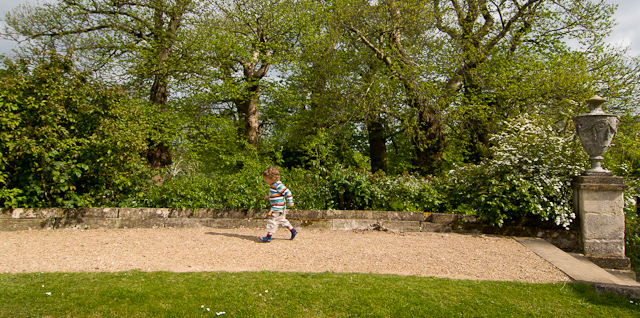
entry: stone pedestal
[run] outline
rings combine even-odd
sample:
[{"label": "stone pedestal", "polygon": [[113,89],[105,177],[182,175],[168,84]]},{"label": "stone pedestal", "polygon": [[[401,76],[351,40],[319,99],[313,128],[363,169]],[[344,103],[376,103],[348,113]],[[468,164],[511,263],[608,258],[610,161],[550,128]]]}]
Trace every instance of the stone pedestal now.
[{"label": "stone pedestal", "polygon": [[627,187],[624,183],[622,177],[604,175],[600,176],[578,176],[573,179],[574,199],[574,210],[578,213],[581,230],[581,246],[586,257],[593,262],[602,267],[608,268],[625,269],[629,267],[629,260],[625,255],[625,246],[624,235],[625,227],[624,204],[624,191]]}]

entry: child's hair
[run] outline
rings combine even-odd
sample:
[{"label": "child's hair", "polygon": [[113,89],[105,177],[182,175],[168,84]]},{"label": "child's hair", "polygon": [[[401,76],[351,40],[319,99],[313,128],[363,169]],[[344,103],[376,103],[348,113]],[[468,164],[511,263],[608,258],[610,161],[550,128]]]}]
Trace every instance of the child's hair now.
[{"label": "child's hair", "polygon": [[280,174],[278,168],[274,166],[270,166],[263,172],[263,176],[267,177],[274,180],[275,181],[279,181],[280,179]]}]

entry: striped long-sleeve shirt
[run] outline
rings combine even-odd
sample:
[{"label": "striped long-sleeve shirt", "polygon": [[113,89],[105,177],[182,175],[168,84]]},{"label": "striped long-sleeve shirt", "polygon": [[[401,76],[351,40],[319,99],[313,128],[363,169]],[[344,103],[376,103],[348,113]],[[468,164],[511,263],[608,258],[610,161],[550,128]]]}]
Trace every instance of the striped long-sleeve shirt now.
[{"label": "striped long-sleeve shirt", "polygon": [[291,192],[280,180],[270,186],[269,194],[269,201],[271,206],[271,210],[280,211],[284,211],[287,203],[293,203],[293,197]]}]

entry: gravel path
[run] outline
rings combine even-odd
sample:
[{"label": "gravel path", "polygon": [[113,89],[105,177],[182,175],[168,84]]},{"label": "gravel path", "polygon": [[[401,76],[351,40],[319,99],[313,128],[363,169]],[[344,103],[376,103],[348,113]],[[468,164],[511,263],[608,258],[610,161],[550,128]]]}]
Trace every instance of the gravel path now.
[{"label": "gravel path", "polygon": [[205,229],[136,229],[114,230],[56,230],[0,232],[0,272],[13,273],[32,272],[112,272],[133,270],[186,272],[197,271],[238,271],[357,272],[443,277],[458,279],[515,281],[540,283],[568,281],[568,276],[511,238],[480,235],[466,235],[447,233],[398,233],[374,231],[350,231],[302,230],[295,240],[288,240],[289,232],[281,227],[271,243],[261,243],[258,238],[265,231],[257,229]]}]

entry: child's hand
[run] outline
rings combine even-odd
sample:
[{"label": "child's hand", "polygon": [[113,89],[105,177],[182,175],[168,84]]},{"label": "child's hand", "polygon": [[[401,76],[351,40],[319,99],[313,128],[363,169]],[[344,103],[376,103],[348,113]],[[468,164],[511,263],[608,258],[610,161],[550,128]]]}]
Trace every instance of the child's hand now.
[{"label": "child's hand", "polygon": [[269,198],[269,196],[265,196],[264,199],[264,200],[268,200]]},{"label": "child's hand", "polygon": [[269,216],[272,215],[272,211],[270,210],[268,213]]},{"label": "child's hand", "polygon": [[288,206],[293,207],[294,205],[294,203],[292,202],[288,204],[290,205]]}]

